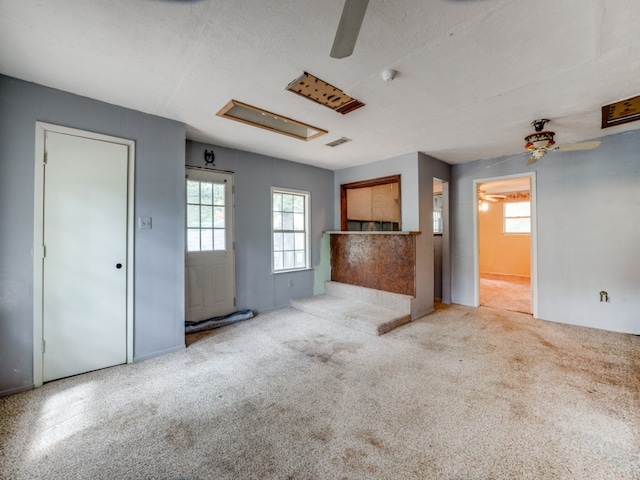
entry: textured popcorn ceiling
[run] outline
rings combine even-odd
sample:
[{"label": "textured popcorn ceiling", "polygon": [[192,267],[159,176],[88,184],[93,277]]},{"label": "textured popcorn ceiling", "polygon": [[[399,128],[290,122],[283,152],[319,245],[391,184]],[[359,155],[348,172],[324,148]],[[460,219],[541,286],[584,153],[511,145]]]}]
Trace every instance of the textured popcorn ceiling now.
[{"label": "textured popcorn ceiling", "polygon": [[[601,105],[640,93],[640,9],[636,0],[407,0],[397,1],[371,0],[353,56],[340,60],[328,57],[344,0],[204,0],[196,1],[174,0],[0,0],[0,73],[186,123],[189,139],[260,153],[337,170],[418,150],[453,164],[521,152],[532,119],[549,117],[559,145],[639,128],[640,122],[600,130]],[[216,112],[233,98],[330,131],[327,135],[307,143],[217,117]],[[284,90],[288,83],[306,70],[367,104],[344,116]],[[388,67],[400,71],[393,82],[383,82],[380,73]],[[336,149],[324,144],[343,136],[354,140]]]}]

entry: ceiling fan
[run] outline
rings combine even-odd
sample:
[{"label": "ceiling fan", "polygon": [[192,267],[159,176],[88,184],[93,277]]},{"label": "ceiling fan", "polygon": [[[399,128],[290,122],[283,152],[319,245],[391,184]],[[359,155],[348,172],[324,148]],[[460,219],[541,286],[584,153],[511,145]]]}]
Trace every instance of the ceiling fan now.
[{"label": "ceiling fan", "polygon": [[500,200],[505,199],[508,197],[506,195],[494,194],[488,194],[483,191],[484,190],[479,190],[478,195],[480,201],[498,202]]},{"label": "ceiling fan", "polygon": [[[544,129],[545,124],[551,121],[547,119],[538,119],[530,123],[534,127],[535,131],[524,138],[526,151],[520,155],[531,154],[525,164],[527,166],[531,165],[545,157],[548,152],[563,151],[568,151],[591,150],[596,148],[601,144],[600,140],[572,143],[560,145],[556,145],[554,138],[555,132]],[[488,167],[491,167],[508,161],[516,157],[512,157],[493,164]]]},{"label": "ceiling fan", "polygon": [[341,59],[350,56],[353,52],[359,33],[368,6],[369,0],[345,0],[345,2],[339,24],[336,33],[330,55],[332,58]]}]

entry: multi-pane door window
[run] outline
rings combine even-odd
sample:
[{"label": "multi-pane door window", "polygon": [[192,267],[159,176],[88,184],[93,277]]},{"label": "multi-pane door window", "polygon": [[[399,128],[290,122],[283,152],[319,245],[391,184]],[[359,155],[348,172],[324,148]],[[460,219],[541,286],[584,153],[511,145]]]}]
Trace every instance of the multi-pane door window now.
[{"label": "multi-pane door window", "polygon": [[309,194],[305,192],[292,191],[272,188],[272,221],[273,243],[273,272],[285,271],[309,268],[309,239],[308,224]]},{"label": "multi-pane door window", "polygon": [[187,251],[191,252],[204,251],[218,251],[226,249],[225,194],[226,184],[191,180],[187,180]]},{"label": "multi-pane door window", "polygon": [[530,212],[530,202],[504,202],[504,233],[530,233],[531,229]]}]

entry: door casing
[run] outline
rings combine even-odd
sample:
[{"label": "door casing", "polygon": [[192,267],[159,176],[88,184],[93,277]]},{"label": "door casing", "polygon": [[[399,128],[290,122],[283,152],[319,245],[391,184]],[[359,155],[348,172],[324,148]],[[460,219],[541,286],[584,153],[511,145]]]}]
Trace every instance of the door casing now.
[{"label": "door casing", "polygon": [[537,208],[536,185],[536,172],[525,173],[478,179],[473,179],[473,225],[474,233],[473,237],[474,243],[474,304],[475,308],[480,306],[479,240],[478,215],[478,206],[479,202],[478,189],[479,185],[485,183],[516,178],[530,178],[531,212],[531,269],[531,304],[533,317],[538,319],[538,290],[537,279],[538,275],[537,248]]},{"label": "door casing", "polygon": [[49,131],[128,146],[127,222],[127,295],[126,308],[127,336],[127,363],[133,363],[134,350],[133,333],[134,319],[133,315],[134,293],[133,283],[134,277],[134,199],[135,141],[42,122],[36,122],[34,185],[34,212],[33,275],[34,279],[33,292],[33,375],[34,387],[40,387],[43,383],[43,267],[44,251],[43,247],[44,225],[45,133]]}]

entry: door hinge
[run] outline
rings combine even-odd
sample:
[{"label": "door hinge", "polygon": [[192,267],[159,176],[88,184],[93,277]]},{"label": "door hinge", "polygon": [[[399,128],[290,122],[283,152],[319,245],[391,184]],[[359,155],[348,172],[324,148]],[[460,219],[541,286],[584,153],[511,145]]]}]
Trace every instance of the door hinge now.
[{"label": "door hinge", "polygon": [[42,353],[45,353],[46,349],[46,343],[44,339],[42,339]]},{"label": "door hinge", "polygon": [[46,164],[47,162],[47,153],[45,150],[43,158],[43,163]]},{"label": "door hinge", "polygon": [[234,301],[233,304],[235,308],[236,305],[236,299],[234,296]]},{"label": "door hinge", "polygon": [[42,258],[44,259],[46,256],[46,247],[47,246],[43,245],[42,250]]}]

